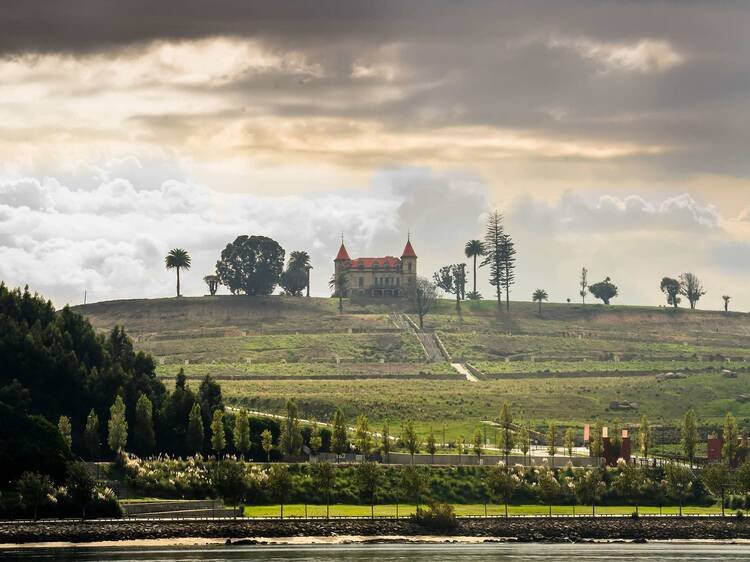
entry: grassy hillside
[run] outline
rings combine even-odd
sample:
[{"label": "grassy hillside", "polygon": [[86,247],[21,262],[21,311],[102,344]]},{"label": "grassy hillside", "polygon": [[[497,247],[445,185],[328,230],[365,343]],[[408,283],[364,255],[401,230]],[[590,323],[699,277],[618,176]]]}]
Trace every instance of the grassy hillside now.
[{"label": "grassy hillside", "polygon": [[[694,407],[702,419],[716,425],[728,410],[747,423],[750,416],[750,373],[750,316],[745,314],[661,308],[545,303],[540,316],[535,303],[511,303],[510,315],[490,301],[463,303],[461,318],[456,314],[454,301],[444,300],[426,320],[424,328],[437,334],[454,361],[469,362],[485,375],[479,382],[467,382],[445,362],[427,363],[420,342],[397,316],[409,307],[398,301],[345,302],[345,314],[338,314],[336,299],[219,296],[213,297],[103,302],[76,308],[102,330],[123,324],[135,339],[137,347],[156,355],[160,374],[171,377],[181,368],[194,377],[210,374],[221,377],[226,396],[232,402],[270,411],[280,411],[287,396],[297,396],[303,416],[326,419],[337,405],[350,416],[364,412],[377,421],[414,418],[422,429],[446,426],[447,436],[470,435],[479,421],[495,418],[502,402],[509,399],[518,415],[538,422],[549,420],[578,425],[596,418],[635,423],[644,412],[656,423],[674,425],[687,407]],[[659,381],[655,375],[670,371],[683,372],[686,378]],[[610,407],[613,402],[635,401],[635,408],[621,411]],[[731,369],[737,376],[729,378],[723,369]]]}]

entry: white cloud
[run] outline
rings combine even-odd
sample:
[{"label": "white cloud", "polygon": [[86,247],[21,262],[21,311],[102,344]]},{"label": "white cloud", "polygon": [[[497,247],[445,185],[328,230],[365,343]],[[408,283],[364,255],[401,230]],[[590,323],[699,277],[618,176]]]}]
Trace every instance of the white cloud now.
[{"label": "white cloud", "polygon": [[619,42],[607,42],[597,41],[587,38],[566,38],[551,38],[548,42],[549,47],[569,49],[583,57],[597,62],[603,70],[650,73],[666,71],[685,62],[685,56],[675,49],[668,41],[646,38],[631,43]]},{"label": "white cloud", "polygon": [[[419,169],[384,171],[378,174],[369,189],[323,193],[309,196],[264,196],[247,193],[224,193],[187,181],[167,180],[155,185],[134,185],[132,180],[141,174],[139,161],[135,159],[98,164],[99,177],[107,179],[92,187],[85,180],[81,188],[50,177],[30,177],[0,180],[0,278],[12,285],[28,284],[58,302],[80,302],[86,289],[90,300],[163,296],[173,292],[173,275],[163,269],[163,256],[171,247],[184,247],[192,253],[193,267],[183,280],[185,294],[204,294],[202,277],[211,272],[223,246],[241,234],[264,234],[277,239],[287,251],[304,248],[311,253],[314,266],[312,284],[315,294],[327,294],[327,282],[342,232],[352,255],[399,254],[410,227],[427,276],[441,260],[457,261],[461,247],[449,258],[443,255],[448,236],[461,236],[476,228],[478,216],[485,210],[486,189],[477,179],[467,179],[460,174],[442,175]],[[446,229],[455,220],[458,226]]]}]

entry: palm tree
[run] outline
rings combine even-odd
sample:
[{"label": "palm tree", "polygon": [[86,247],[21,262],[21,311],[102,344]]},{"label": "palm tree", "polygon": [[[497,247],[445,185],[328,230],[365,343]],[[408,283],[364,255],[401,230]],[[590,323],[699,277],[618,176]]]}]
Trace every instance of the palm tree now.
[{"label": "palm tree", "polygon": [[541,311],[542,301],[548,300],[548,293],[543,289],[536,289],[532,296],[532,300],[539,303],[539,313],[541,316]]},{"label": "palm tree", "polygon": [[335,295],[339,300],[339,312],[343,313],[343,298],[347,289],[348,283],[347,273],[341,272],[338,275],[334,274],[329,282],[329,286]]},{"label": "palm tree", "polygon": [[724,309],[726,313],[728,311],[728,307],[731,296],[727,295],[723,295],[722,298],[724,301]]},{"label": "palm tree", "polygon": [[306,276],[306,296],[310,297],[310,271],[312,268],[310,254],[306,251],[293,251],[290,253],[289,262],[287,268],[289,270],[300,270],[305,272]]},{"label": "palm tree", "polygon": [[476,284],[477,257],[484,255],[485,251],[484,243],[481,240],[473,239],[467,242],[465,246],[465,254],[467,258],[473,258],[473,290],[470,298],[476,299],[478,296]]},{"label": "palm tree", "polygon": [[179,248],[171,249],[165,259],[165,263],[166,269],[176,269],[177,281],[176,285],[177,293],[177,297],[180,297],[180,269],[189,270],[191,265],[191,258],[189,254],[186,250]]},{"label": "palm tree", "polygon": [[303,270],[305,267],[310,265],[311,258],[307,251],[292,251],[289,256],[288,270],[296,269]]}]

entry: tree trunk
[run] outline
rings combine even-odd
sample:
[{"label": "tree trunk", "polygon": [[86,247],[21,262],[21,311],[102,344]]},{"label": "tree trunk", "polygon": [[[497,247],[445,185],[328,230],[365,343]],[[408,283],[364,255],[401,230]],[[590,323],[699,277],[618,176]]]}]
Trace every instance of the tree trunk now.
[{"label": "tree trunk", "polygon": [[306,297],[310,298],[310,273],[309,269],[307,269],[307,273],[306,292]]},{"label": "tree trunk", "polygon": [[283,501],[280,505],[280,519],[284,520],[283,519],[283,512],[284,506]]},{"label": "tree trunk", "polygon": [[541,312],[542,302],[540,299],[538,307],[538,312],[540,316],[541,314]]},{"label": "tree trunk", "polygon": [[473,293],[476,297],[476,290],[477,292],[476,285],[476,281],[477,267],[476,265],[477,257],[476,253],[473,257]]},{"label": "tree trunk", "polygon": [[177,281],[176,283],[177,297],[180,297],[180,269],[179,265],[176,269],[176,273]]},{"label": "tree trunk", "polygon": [[424,314],[422,313],[420,313],[419,316],[420,330],[423,330],[423,318]]}]

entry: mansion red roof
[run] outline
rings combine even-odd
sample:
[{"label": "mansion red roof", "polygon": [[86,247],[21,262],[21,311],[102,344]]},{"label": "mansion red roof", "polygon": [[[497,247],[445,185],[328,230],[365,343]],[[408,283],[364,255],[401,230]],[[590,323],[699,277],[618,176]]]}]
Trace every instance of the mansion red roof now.
[{"label": "mansion red roof", "polygon": [[403,257],[411,257],[416,258],[417,256],[410,242],[410,240],[407,240],[407,242],[403,251],[402,256]]},{"label": "mansion red roof", "polygon": [[335,260],[335,261],[344,260],[348,261],[350,258],[346,249],[343,243],[343,241],[341,245]]},{"label": "mansion red roof", "polygon": [[384,257],[369,257],[359,258],[352,260],[349,265],[353,268],[357,267],[370,268],[377,266],[378,267],[398,267],[401,265],[401,261],[397,258],[392,256],[386,256]]}]

